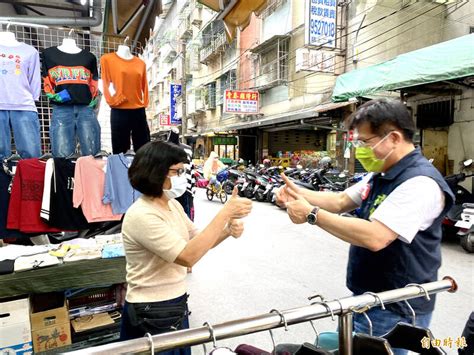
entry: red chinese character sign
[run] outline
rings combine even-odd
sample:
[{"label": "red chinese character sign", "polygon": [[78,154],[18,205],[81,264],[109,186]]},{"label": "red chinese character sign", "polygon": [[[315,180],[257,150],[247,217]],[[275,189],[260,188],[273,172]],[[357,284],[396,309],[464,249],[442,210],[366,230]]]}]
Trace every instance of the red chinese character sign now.
[{"label": "red chinese character sign", "polygon": [[259,110],[259,92],[241,91],[225,90],[224,107],[224,113],[245,114],[258,114]]},{"label": "red chinese character sign", "polygon": [[159,117],[159,121],[161,126],[167,126],[171,125],[170,120],[170,115],[168,114],[160,114]]}]

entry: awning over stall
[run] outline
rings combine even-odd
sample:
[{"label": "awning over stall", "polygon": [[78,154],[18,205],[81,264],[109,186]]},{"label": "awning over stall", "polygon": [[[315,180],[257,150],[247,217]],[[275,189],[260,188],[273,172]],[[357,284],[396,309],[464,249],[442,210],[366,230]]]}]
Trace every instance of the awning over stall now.
[{"label": "awning over stall", "polygon": [[461,37],[400,55],[391,60],[343,74],[338,77],[333,91],[332,100],[336,102],[349,100],[350,98],[373,94],[377,92],[395,90],[403,88],[470,76],[474,76],[474,33]]},{"label": "awning over stall", "polygon": [[225,24],[227,37],[230,43],[235,38],[236,34],[236,29],[238,28],[242,31],[247,27],[250,21],[251,15],[254,11],[257,15],[266,6],[267,0],[238,0],[240,1],[232,0],[197,0],[201,3],[207,6],[213,10],[220,13],[217,19],[222,19]]}]

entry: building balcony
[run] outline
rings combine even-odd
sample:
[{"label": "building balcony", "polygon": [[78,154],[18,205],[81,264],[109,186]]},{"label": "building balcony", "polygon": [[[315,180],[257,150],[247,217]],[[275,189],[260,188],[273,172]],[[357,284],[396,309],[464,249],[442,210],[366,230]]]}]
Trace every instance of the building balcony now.
[{"label": "building balcony", "polygon": [[260,74],[255,78],[256,88],[260,90],[265,90],[284,84],[287,80],[287,67],[283,65],[278,59],[274,61],[260,67]]},{"label": "building balcony", "polygon": [[225,49],[227,43],[226,40],[226,36],[224,31],[222,31],[212,35],[214,37],[210,44],[200,50],[200,63],[206,64],[212,60],[216,56]]},{"label": "building balcony", "polygon": [[181,18],[178,26],[177,33],[178,38],[182,40],[187,40],[191,38],[192,38],[193,32],[191,26],[190,18],[191,17],[188,16]]}]

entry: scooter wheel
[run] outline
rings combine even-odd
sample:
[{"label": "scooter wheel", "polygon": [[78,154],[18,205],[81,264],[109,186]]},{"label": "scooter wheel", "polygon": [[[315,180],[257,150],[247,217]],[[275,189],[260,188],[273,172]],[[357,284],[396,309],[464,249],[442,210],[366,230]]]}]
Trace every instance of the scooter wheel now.
[{"label": "scooter wheel", "polygon": [[247,188],[244,192],[244,196],[249,199],[253,199],[254,195],[253,188],[251,187],[247,187]]},{"label": "scooter wheel", "polygon": [[262,191],[258,190],[257,191],[255,194],[255,197],[257,201],[262,202],[266,201],[265,200],[265,196]]},{"label": "scooter wheel", "polygon": [[468,233],[468,234],[461,236],[460,244],[464,250],[470,253],[474,253],[474,233]]},{"label": "scooter wheel", "polygon": [[227,194],[224,190],[220,190],[222,191],[219,194],[219,198],[221,202],[222,203],[224,204],[227,200]]},{"label": "scooter wheel", "polygon": [[213,190],[207,189],[206,194],[208,200],[211,201],[213,200],[214,194],[212,191]]},{"label": "scooter wheel", "polygon": [[231,183],[226,182],[225,184],[224,182],[223,188],[226,193],[230,195],[230,193],[231,195],[234,187]]}]

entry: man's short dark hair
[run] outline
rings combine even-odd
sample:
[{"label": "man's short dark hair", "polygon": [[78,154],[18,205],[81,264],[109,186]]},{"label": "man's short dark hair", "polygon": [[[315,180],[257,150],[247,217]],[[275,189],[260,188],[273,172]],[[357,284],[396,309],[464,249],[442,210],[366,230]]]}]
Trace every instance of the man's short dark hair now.
[{"label": "man's short dark hair", "polygon": [[365,122],[368,123],[373,133],[382,136],[394,129],[400,131],[403,135],[404,139],[409,142],[413,142],[413,137],[416,129],[415,124],[407,108],[401,101],[390,99],[383,99],[375,99],[367,102],[362,105],[349,117],[346,125],[351,129],[356,128]]},{"label": "man's short dark hair", "polygon": [[156,197],[161,197],[163,193],[163,185],[168,173],[170,167],[175,164],[188,162],[187,153],[177,145],[166,142],[156,141],[147,143],[138,150],[130,167],[128,173],[129,180],[133,188],[145,195]]}]

